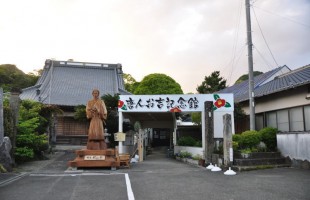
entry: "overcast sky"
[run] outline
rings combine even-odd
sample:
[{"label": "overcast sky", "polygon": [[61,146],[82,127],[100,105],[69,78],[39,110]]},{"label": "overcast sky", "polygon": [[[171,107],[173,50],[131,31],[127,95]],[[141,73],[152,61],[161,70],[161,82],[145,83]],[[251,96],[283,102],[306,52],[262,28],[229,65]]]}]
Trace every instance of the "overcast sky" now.
[{"label": "overcast sky", "polygon": [[[220,75],[224,77],[229,85],[233,84],[237,78],[248,72],[246,38],[245,0],[25,0],[0,0],[0,64],[14,64],[20,69],[27,73],[42,68],[46,59],[53,58],[57,60],[65,60],[72,59],[76,61],[106,63],[121,63],[123,67],[123,72],[131,74],[138,82],[145,76],[152,73],[163,73],[170,76],[180,84],[184,93],[196,93],[197,86],[214,71],[220,71]],[[251,12],[254,51],[254,70],[265,72],[286,64],[291,70],[310,64],[310,0],[253,0]]]}]

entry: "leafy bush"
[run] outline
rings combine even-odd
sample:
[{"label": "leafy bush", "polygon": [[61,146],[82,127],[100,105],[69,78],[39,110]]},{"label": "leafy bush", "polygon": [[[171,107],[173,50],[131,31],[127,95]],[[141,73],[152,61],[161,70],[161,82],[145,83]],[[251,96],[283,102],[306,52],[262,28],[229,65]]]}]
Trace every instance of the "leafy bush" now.
[{"label": "leafy bush", "polygon": [[[35,102],[30,100],[23,100],[20,105],[19,112],[19,122],[18,133],[20,134],[24,134],[27,130],[26,134],[35,132],[39,134],[43,134],[45,132],[48,125],[48,120],[40,114],[44,106],[42,103]],[[24,127],[19,127],[21,126],[25,126],[30,129],[24,130]],[[26,121],[31,120],[28,122]],[[25,124],[22,123],[27,123]]]},{"label": "leafy bush", "polygon": [[252,152],[253,151],[249,148],[245,148],[247,149],[243,149],[239,152],[246,154],[248,154]]},{"label": "leafy bush", "polygon": [[75,107],[74,110],[75,111],[74,114],[74,119],[75,119],[81,122],[85,122],[87,121],[86,112],[86,106],[84,105],[79,105]]},{"label": "leafy bush", "polygon": [[15,158],[17,162],[23,162],[32,160],[34,158],[34,154],[33,149],[31,149],[27,147],[17,147],[15,150]]},{"label": "leafy bush", "polygon": [[47,135],[43,134],[44,135],[29,134],[25,134],[23,135],[18,135],[16,139],[16,145],[19,147],[26,147],[32,149],[35,153],[40,155],[42,151],[44,151],[48,149],[48,146]]},{"label": "leafy bush", "polygon": [[48,125],[48,121],[51,116],[51,112],[55,111],[55,107],[46,106],[40,103],[28,100],[25,100],[21,102],[19,110],[19,122],[17,126],[16,147],[17,147],[15,153],[15,158],[17,162],[22,162],[27,161],[33,159],[42,159],[43,153],[41,152],[48,150],[48,137],[45,133]]},{"label": "leafy bush", "polygon": [[199,140],[198,142],[197,140],[194,146],[197,147],[202,147],[202,141]]},{"label": "leafy bush", "polygon": [[239,145],[237,141],[233,141],[232,144],[233,147],[233,151],[237,151],[239,147]]},{"label": "leafy bush", "polygon": [[242,136],[240,135],[242,134],[235,134],[232,136],[232,140],[238,143],[240,142]]},{"label": "leafy bush", "polygon": [[36,132],[36,130],[39,126],[39,118],[37,117],[33,117],[35,118],[27,119],[29,120],[20,121],[17,127],[18,131],[18,134],[24,135],[25,134],[31,134],[35,132]]},{"label": "leafy bush", "polygon": [[236,134],[232,135],[232,141],[233,149],[234,151],[238,151],[240,147],[239,145],[239,141],[240,142],[242,137],[241,134]]},{"label": "leafy bush", "polygon": [[179,146],[195,146],[197,141],[193,138],[190,136],[182,136],[184,137],[180,137],[177,143],[178,143]]},{"label": "leafy bush", "polygon": [[275,151],[277,147],[277,143],[276,136],[278,129],[270,127],[265,127],[267,128],[264,128],[259,131],[246,131],[240,134],[236,134],[232,136],[233,142],[233,147],[234,151],[245,151],[258,152]]},{"label": "leafy bush", "polygon": [[277,147],[277,142],[276,135],[278,131],[278,129],[270,127],[267,127],[260,130],[259,133],[261,135],[262,141],[263,142],[265,143],[268,151],[275,151]]},{"label": "leafy bush", "polygon": [[239,141],[238,142],[239,147],[242,149],[250,148],[250,149],[254,147],[254,148],[258,145],[261,140],[261,135],[256,131],[252,130],[250,131],[246,131],[241,134],[241,137]]},{"label": "leafy bush", "polygon": [[180,153],[180,157],[183,158],[191,158],[192,156],[193,155],[189,152],[185,151],[181,151]]},{"label": "leafy bush", "polygon": [[198,160],[202,159],[202,156],[198,154],[197,154],[191,158],[194,160]]}]

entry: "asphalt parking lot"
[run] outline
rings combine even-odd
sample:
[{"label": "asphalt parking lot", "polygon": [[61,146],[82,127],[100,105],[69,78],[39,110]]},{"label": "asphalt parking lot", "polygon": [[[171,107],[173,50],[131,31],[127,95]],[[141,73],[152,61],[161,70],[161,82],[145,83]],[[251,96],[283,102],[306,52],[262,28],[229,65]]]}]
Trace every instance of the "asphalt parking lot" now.
[{"label": "asphalt parking lot", "polygon": [[253,200],[258,199],[295,199],[302,200],[310,199],[310,171],[306,170],[290,168],[281,168],[239,172],[234,176],[227,176],[220,172],[212,172],[204,168],[190,165],[166,157],[164,151],[154,151],[144,162],[132,164],[130,169],[121,169],[114,171],[107,169],[97,168],[72,170],[68,170],[66,163],[76,157],[72,151],[65,151],[55,153],[51,160],[43,161],[38,161],[21,166],[15,174],[11,174],[11,178],[16,177],[10,181],[10,175],[1,175],[0,182],[0,195],[1,199],[9,200],[14,199],[77,199],[127,199],[131,200],[136,199],[142,200],[147,199],[176,199],[180,200],[195,199],[228,199],[230,200],[249,199]]}]

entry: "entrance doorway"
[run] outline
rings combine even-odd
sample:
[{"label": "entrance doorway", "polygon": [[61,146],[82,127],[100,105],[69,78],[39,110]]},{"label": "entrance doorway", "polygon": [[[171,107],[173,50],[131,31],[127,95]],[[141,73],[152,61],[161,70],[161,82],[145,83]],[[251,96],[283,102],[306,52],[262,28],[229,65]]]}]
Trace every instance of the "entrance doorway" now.
[{"label": "entrance doorway", "polygon": [[165,128],[154,128],[153,130],[152,141],[152,145],[153,147],[164,146],[170,146],[170,140],[172,132],[171,129]]}]

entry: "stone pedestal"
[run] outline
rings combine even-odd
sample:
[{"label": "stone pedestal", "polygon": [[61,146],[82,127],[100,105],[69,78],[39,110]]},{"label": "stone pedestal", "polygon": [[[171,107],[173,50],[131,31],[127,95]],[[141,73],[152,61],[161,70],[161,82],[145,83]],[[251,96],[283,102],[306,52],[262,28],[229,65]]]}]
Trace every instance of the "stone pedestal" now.
[{"label": "stone pedestal", "polygon": [[73,168],[86,167],[111,167],[111,169],[115,169],[120,167],[120,158],[118,152],[119,151],[115,149],[97,150],[90,150],[87,149],[83,150],[77,150],[76,152],[77,156],[74,161],[70,161],[68,162],[68,166]]}]

